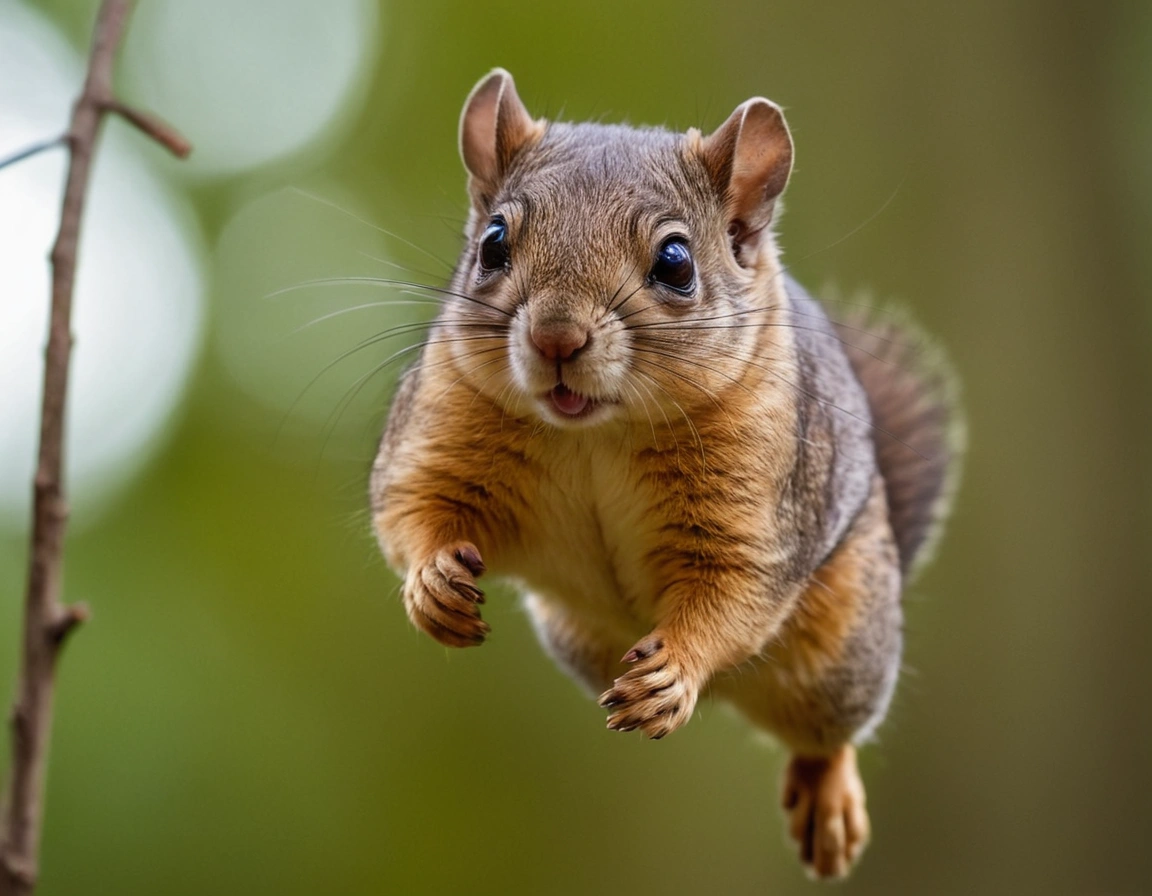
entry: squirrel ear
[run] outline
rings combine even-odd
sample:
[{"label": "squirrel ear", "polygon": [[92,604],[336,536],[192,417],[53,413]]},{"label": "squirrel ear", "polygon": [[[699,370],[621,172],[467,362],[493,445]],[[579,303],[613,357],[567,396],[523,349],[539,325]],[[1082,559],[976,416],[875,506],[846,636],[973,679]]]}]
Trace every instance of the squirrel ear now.
[{"label": "squirrel ear", "polygon": [[462,159],[479,193],[491,195],[517,152],[543,133],[543,122],[533,120],[517,94],[512,76],[505,70],[497,68],[484,77],[472,90],[465,104],[460,120],[459,141]]},{"label": "squirrel ear", "polygon": [[792,166],[793,144],[781,107],[766,99],[757,97],[742,103],[718,129],[702,141],[703,160],[716,189],[727,203],[730,230],[737,257],[754,248],[761,234],[771,221],[776,201],[786,186]]}]

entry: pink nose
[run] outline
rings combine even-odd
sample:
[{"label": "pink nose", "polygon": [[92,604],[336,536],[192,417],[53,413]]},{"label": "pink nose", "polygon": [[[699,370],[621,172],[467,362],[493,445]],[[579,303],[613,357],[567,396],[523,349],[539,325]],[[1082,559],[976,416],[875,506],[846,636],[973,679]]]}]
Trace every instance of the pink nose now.
[{"label": "pink nose", "polygon": [[545,359],[552,361],[570,360],[588,342],[588,334],[584,329],[570,323],[538,323],[532,325],[530,332],[531,339]]}]

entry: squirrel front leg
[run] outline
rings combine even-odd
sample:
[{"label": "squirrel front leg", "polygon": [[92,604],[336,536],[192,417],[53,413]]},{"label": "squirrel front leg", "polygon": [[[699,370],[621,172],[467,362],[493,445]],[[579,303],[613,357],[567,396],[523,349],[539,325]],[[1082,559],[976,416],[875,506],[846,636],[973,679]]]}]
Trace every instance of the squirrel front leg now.
[{"label": "squirrel front leg", "polygon": [[459,647],[479,646],[491,629],[481,618],[479,605],[484,603],[484,594],[475,581],[486,569],[479,541],[483,542],[479,507],[463,508],[451,499],[444,498],[441,490],[428,491],[398,487],[383,489],[374,521],[379,540],[390,565],[403,576],[402,595],[406,614],[415,626],[446,646]]},{"label": "squirrel front leg", "polygon": [[[412,412],[419,404],[419,369],[405,375],[373,468],[371,492],[374,528],[388,564],[403,577],[402,596],[409,621],[441,643],[455,648],[481,645],[490,630],[481,617],[479,607],[485,599],[475,580],[487,569],[483,557],[497,547],[517,518],[509,509],[508,484],[512,479],[503,467],[515,462],[495,439],[488,442],[489,455],[473,449],[472,439],[438,429],[468,418],[460,414],[429,415]],[[468,434],[479,441],[486,433]],[[429,423],[440,418],[447,423]]]},{"label": "squirrel front leg", "polygon": [[736,666],[759,653],[783,623],[798,590],[787,571],[792,567],[783,551],[775,562],[764,559],[772,553],[761,536],[743,543],[729,528],[695,524],[683,527],[691,543],[666,546],[657,552],[657,562],[665,568],[668,583],[661,597],[656,627],[628,651],[621,661],[632,666],[600,699],[600,705],[610,710],[608,727],[619,731],[639,730],[657,740],[684,724],[691,716],[700,693],[715,673]]}]

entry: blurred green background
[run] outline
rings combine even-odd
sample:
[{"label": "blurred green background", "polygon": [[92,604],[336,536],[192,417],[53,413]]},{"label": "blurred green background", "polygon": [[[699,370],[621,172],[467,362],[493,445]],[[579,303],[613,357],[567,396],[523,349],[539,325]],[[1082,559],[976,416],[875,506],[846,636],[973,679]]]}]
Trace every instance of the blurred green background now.
[{"label": "blurred green background", "polygon": [[[362,309],[293,330],[337,310],[404,296],[362,284],[307,286],[320,277],[406,276],[442,282],[467,208],[454,137],[459,107],[474,81],[495,64],[511,69],[529,109],[556,116],[713,128],[745,97],[766,94],[788,108],[798,156],[781,230],[790,265],[808,286],[899,300],[945,343],[962,375],[971,439],[962,491],[940,555],[907,596],[907,670],[889,721],[863,759],[875,837],[845,893],[1149,893],[1152,889],[1152,576],[1149,572],[1152,352],[1152,5],[1115,2],[811,3],[794,0],[562,5],[385,0],[363,22],[363,63],[322,136],[275,160],[234,170],[182,171],[138,138],[158,171],[191,200],[207,245],[208,341],[162,447],[109,503],[78,510],[67,556],[67,596],[90,602],[95,617],[68,645],[60,678],[43,851],[43,894],[451,893],[811,893],[785,841],[776,795],[783,756],[720,706],[702,704],[692,725],[660,744],[604,731],[604,714],[543,657],[510,593],[490,598],[491,641],[481,650],[451,653],[410,629],[367,526],[365,482],[396,364],[344,403],[356,379],[406,343],[402,339],[346,357],[308,386],[328,362],[393,321],[427,317],[420,305]],[[153,0],[138,11],[119,78],[123,93],[186,125],[294,109],[254,43],[230,50],[267,78],[267,101],[249,109],[166,101],[165,50],[147,52]],[[0,694],[12,692],[26,543],[19,519],[0,528]],[[233,15],[260,13],[270,46],[283,39],[295,7],[235,2],[188,41],[229,48]],[[86,50],[96,3],[52,0],[37,4],[80,50]],[[293,54],[294,75],[307,81],[348,60],[321,34]]]}]

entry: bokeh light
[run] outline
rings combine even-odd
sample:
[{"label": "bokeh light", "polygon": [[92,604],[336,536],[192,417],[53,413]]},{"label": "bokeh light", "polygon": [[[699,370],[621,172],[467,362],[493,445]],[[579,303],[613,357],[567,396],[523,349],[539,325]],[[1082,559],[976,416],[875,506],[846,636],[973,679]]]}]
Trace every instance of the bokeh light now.
[{"label": "bokeh light", "polygon": [[176,169],[183,175],[224,175],[259,166],[287,155],[324,136],[334,137],[334,125],[362,93],[364,73],[374,57],[380,36],[377,5],[367,0],[248,0],[238,3],[228,0],[150,0],[139,5],[124,52],[122,70],[130,86],[128,97],[148,108],[163,109],[166,117],[178,122],[197,149],[192,157]]}]

